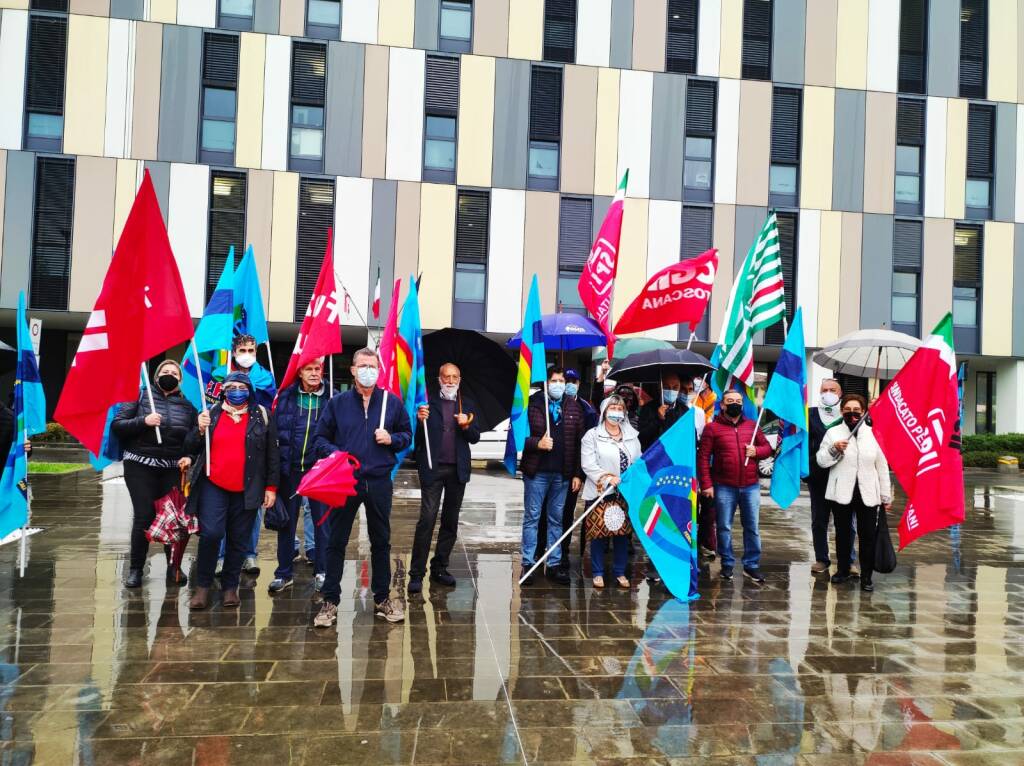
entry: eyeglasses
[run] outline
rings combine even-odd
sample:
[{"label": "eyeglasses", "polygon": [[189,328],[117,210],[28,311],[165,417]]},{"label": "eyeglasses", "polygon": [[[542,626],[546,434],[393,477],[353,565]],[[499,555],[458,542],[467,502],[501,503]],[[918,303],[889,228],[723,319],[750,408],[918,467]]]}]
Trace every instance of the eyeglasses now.
[{"label": "eyeglasses", "polygon": [[232,391],[248,391],[247,387],[242,385],[231,385],[223,387],[225,392]]}]

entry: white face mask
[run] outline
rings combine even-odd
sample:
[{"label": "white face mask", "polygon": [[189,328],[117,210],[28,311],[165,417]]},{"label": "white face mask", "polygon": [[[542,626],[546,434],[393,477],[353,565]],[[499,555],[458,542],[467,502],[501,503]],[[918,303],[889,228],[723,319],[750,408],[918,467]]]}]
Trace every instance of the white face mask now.
[{"label": "white face mask", "polygon": [[235,361],[238,366],[244,369],[250,369],[256,362],[256,354],[240,353],[235,356]]},{"label": "white face mask", "polygon": [[452,400],[456,398],[459,388],[459,384],[447,384],[439,382],[441,395],[443,399]]},{"label": "white face mask", "polygon": [[839,395],[831,391],[825,391],[820,396],[820,401],[823,407],[830,409],[835,407],[839,403],[840,399]]},{"label": "white face mask", "polygon": [[700,394],[703,389],[704,385],[703,378],[693,378],[693,391],[694,395]]},{"label": "white face mask", "polygon": [[377,383],[379,372],[378,368],[374,367],[358,367],[356,371],[356,379],[361,386],[365,388],[369,388],[373,386]]}]

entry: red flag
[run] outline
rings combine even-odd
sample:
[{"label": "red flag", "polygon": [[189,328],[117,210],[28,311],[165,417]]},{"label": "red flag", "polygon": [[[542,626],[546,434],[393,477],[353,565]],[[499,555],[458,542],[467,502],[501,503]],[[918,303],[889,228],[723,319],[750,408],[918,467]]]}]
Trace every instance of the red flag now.
[{"label": "red flag", "polygon": [[333,264],[333,233],[329,227],[325,253],[317,283],[311,297],[286,371],[279,390],[283,390],[295,380],[299,369],[311,360],[342,352],[341,327],[342,297],[337,290]]},{"label": "red flag", "polygon": [[709,301],[718,263],[717,250],[711,249],[695,258],[670,265],[651,277],[642,291],[621,316],[614,329],[615,334],[628,334],[688,322],[692,333],[701,320]]},{"label": "red flag", "polygon": [[374,294],[372,304],[372,312],[374,319],[379,319],[380,315],[381,283],[380,270],[378,267],[377,279],[374,291]]},{"label": "red flag", "polygon": [[143,362],[193,336],[193,325],[179,273],[150,176],[147,170],[123,229],[92,312],[89,318],[55,411],[55,418],[93,454],[100,453],[108,409],[119,402],[134,401],[139,395],[140,366]]},{"label": "red flag", "polygon": [[873,432],[908,498],[908,504],[899,525],[900,549],[929,532],[963,522],[965,515],[964,487],[956,362],[953,347],[952,314],[947,314],[924,343],[899,372],[870,409]]},{"label": "red flag", "polygon": [[401,398],[396,359],[396,351],[398,320],[398,303],[401,279],[396,279],[394,284],[388,317],[382,334],[379,350],[381,372],[378,378],[378,386],[397,397]]},{"label": "red flag", "polygon": [[585,307],[594,317],[606,336],[608,358],[611,359],[615,340],[611,325],[612,296],[616,274],[625,194],[628,178],[628,169],[623,176],[600,229],[578,283],[578,292]]}]

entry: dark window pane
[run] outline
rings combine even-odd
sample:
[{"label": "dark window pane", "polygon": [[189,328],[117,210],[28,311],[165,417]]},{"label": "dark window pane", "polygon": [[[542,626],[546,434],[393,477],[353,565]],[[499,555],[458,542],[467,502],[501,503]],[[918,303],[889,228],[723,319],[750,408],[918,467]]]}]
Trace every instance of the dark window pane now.
[{"label": "dark window pane", "polygon": [[67,19],[32,15],[29,21],[28,58],[25,103],[26,111],[62,115],[64,106],[65,66],[66,59]]},{"label": "dark window pane", "polygon": [[544,7],[544,47],[543,56],[544,60],[573,63],[575,56],[576,8],[576,0],[545,0]]},{"label": "dark window pane", "polygon": [[460,191],[457,200],[455,259],[457,264],[473,263],[480,264],[482,269],[487,260],[490,193],[471,191]]},{"label": "dark window pane", "polygon": [[560,202],[559,219],[558,260],[560,268],[570,268],[581,271],[588,258],[593,241],[592,228],[593,223],[592,200],[587,198],[563,197]]},{"label": "dark window pane", "polygon": [[458,58],[443,56],[427,56],[425,67],[425,111],[432,114],[449,115],[456,118],[458,111],[460,63]]},{"label": "dark window pane", "polygon": [[[328,228],[333,226],[335,189],[332,179],[300,178],[299,197],[294,315],[295,321],[301,321],[305,315],[312,293],[317,281],[325,252]],[[336,263],[340,262],[342,255],[336,252]]]},{"label": "dark window pane", "polygon": [[245,210],[247,186],[245,174],[214,171],[211,175],[209,206],[209,223],[207,253],[206,286],[206,301],[210,298],[222,271],[231,247],[235,248],[236,265],[242,256],[245,240]]},{"label": "dark window pane", "polygon": [[694,73],[696,69],[697,35],[697,0],[668,0],[668,11],[666,45],[666,71],[690,74]]},{"label": "dark window pane", "polygon": [[204,119],[202,123],[202,146],[203,150],[230,152],[234,150],[234,140],[235,126],[234,122]]},{"label": "dark window pane", "polygon": [[440,170],[454,170],[455,166],[455,142],[451,140],[426,139],[424,149],[424,165],[428,168]]},{"label": "dark window pane", "polygon": [[44,138],[61,139],[63,132],[63,117],[59,115],[31,113],[28,116],[28,135],[33,137]]},{"label": "dark window pane", "polygon": [[562,73],[560,69],[548,67],[533,67],[531,77],[529,128],[531,141],[539,141],[560,142],[562,114]]},{"label": "dark window pane", "polygon": [[326,46],[322,44],[296,42],[292,46],[291,93],[292,101],[309,104],[320,105],[324,104],[326,71]]},{"label": "dark window pane", "polygon": [[961,0],[960,25],[959,90],[960,97],[975,98],[985,98],[986,92],[987,37],[988,33],[987,0]]},{"label": "dark window pane", "polygon": [[68,307],[75,175],[75,162],[71,159],[40,157],[36,159],[36,171],[32,231],[31,278],[29,289],[29,307],[36,309],[67,311]]},{"label": "dark window pane", "polygon": [[898,76],[900,92],[925,93],[927,38],[927,0],[901,0],[900,16]]},{"label": "dark window pane", "polygon": [[742,55],[742,78],[767,80],[771,79],[772,19],[772,0],[744,0]]},{"label": "dark window pane", "polygon": [[204,116],[210,118],[217,118],[234,120],[236,111],[236,94],[234,90],[208,88],[204,89]]},{"label": "dark window pane", "polygon": [[428,137],[435,138],[447,138],[454,139],[456,130],[456,119],[446,117],[426,116],[426,133]]},{"label": "dark window pane", "polygon": [[293,124],[305,127],[323,127],[323,122],[324,111],[322,107],[301,106],[293,106],[292,111],[292,120]]},{"label": "dark window pane", "polygon": [[798,164],[800,160],[800,152],[801,90],[776,87],[773,92],[771,127],[771,162],[776,163]]},{"label": "dark window pane", "polygon": [[239,52],[239,36],[211,33],[205,33],[203,40],[203,81],[210,85],[218,85],[235,86],[238,78]]}]

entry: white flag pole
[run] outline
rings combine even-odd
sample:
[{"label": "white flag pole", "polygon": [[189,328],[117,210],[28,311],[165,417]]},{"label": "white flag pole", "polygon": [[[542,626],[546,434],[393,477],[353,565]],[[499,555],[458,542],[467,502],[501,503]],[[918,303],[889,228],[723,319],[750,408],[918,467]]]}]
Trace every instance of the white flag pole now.
[{"label": "white flag pole", "polygon": [[[155,403],[148,371],[148,364],[144,360],[141,364],[142,374],[148,397],[151,414],[157,414],[155,407]],[[155,428],[157,444],[162,444],[162,437],[159,424]]]},{"label": "white flag pole", "polygon": [[527,578],[531,576],[536,569],[541,566],[548,557],[552,551],[558,549],[563,541],[568,538],[571,534],[593,510],[608,494],[613,488],[610,484],[586,509],[550,548],[547,549],[544,553],[525,574],[523,574],[519,581],[521,586]]},{"label": "white flag pole", "polygon": [[276,375],[274,369],[270,342],[269,340],[265,342],[268,355],[268,360],[269,370],[274,380],[276,386]]},{"label": "white flag pole", "polygon": [[[751,441],[749,446],[753,446],[756,439],[756,434],[763,417],[764,412],[764,408],[762,407],[759,412],[757,420],[755,423],[754,429]],[[749,462],[749,456],[746,456],[744,462],[745,467]]]},{"label": "white flag pole", "polygon": [[[19,577],[24,578],[27,561],[27,540],[29,525],[31,514],[31,489],[26,489],[26,521],[21,530],[21,537],[19,547]],[[23,433],[23,444],[28,441],[28,433],[26,428]],[[26,453],[26,484],[28,471],[27,472],[28,457]]]},{"label": "white flag pole", "polygon": [[[202,376],[201,367],[201,363],[198,350],[193,336],[191,344],[199,387],[202,404],[202,411],[208,414],[208,407],[206,399],[205,386]],[[211,463],[210,448],[210,440],[209,427],[205,432],[205,463],[206,475],[209,476]]]}]

